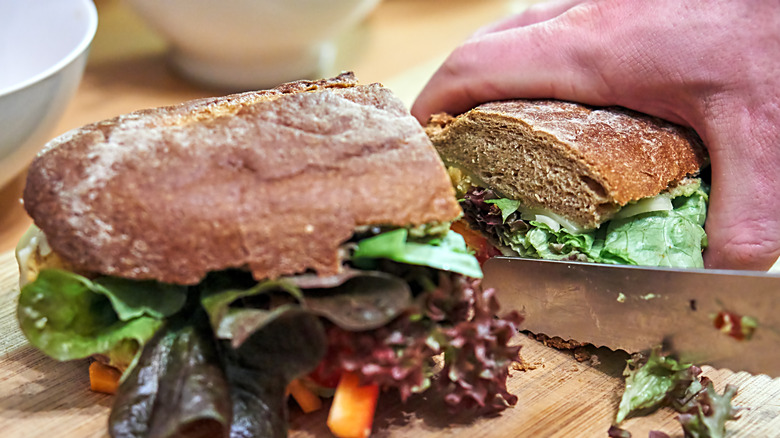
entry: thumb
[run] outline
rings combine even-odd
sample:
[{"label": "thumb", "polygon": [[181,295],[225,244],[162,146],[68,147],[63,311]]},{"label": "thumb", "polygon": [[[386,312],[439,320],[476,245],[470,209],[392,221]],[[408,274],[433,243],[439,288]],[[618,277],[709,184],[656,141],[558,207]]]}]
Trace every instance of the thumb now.
[{"label": "thumb", "polygon": [[603,104],[607,101],[602,97],[608,90],[592,61],[599,58],[604,51],[599,36],[603,32],[593,31],[594,22],[588,19],[595,7],[592,2],[568,8],[562,15],[532,25],[501,30],[505,25],[497,25],[498,30],[479,33],[454,50],[427,83],[412,106],[411,112],[421,123],[425,123],[430,115],[438,112],[461,113],[483,102],[507,98],[512,96],[557,98],[593,104]]},{"label": "thumb", "polygon": [[[698,53],[694,45],[678,43],[689,37],[679,19],[680,10],[669,7],[669,3],[678,4],[677,0],[667,0],[663,5],[652,2],[594,1],[578,2],[572,0],[555,3],[548,9],[521,15],[480,32],[453,51],[424,87],[412,107],[412,114],[423,124],[431,114],[439,112],[459,114],[483,102],[512,98],[550,98],[573,101],[594,105],[619,105],[685,125],[690,125],[683,108],[699,105],[686,84],[676,79],[681,76],[680,64],[690,63],[692,59],[718,59],[719,49],[706,54]],[[639,14],[654,16],[653,25],[634,19]],[[698,18],[698,22],[706,22],[710,16]],[[511,28],[512,23],[524,26]]]}]

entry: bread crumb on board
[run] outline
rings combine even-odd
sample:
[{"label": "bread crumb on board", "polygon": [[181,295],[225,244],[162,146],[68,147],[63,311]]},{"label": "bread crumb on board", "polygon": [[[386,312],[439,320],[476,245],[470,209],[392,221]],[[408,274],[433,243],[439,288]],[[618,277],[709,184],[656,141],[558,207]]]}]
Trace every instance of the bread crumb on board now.
[{"label": "bread crumb on board", "polygon": [[596,366],[601,363],[597,355],[587,348],[586,347],[590,344],[583,343],[573,340],[565,340],[559,337],[552,337],[542,334],[529,334],[529,336],[544,344],[545,346],[554,348],[560,350],[571,350],[575,359],[576,360],[581,363],[587,362],[590,366]]},{"label": "bread crumb on board", "polygon": [[512,364],[512,369],[518,371],[531,371],[544,366],[544,361],[536,361],[532,363],[526,361],[520,356],[517,361]]}]

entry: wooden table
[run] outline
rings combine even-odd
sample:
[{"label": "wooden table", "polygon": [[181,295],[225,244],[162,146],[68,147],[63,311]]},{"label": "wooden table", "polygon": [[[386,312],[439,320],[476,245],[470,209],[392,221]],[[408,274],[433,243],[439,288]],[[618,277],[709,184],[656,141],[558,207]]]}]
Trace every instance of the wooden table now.
[{"label": "wooden table", "polygon": [[[536,369],[512,372],[509,388],[520,397],[519,405],[496,418],[452,418],[438,405],[417,397],[402,405],[391,397],[381,401],[373,436],[434,437],[454,436],[473,437],[573,437],[603,437],[614,417],[622,385],[621,373],[627,355],[602,349],[597,351],[600,364],[578,363],[570,353],[552,349],[520,335],[523,359]],[[85,360],[61,363],[48,359],[28,345],[18,329],[14,315],[18,276],[11,250],[29,222],[18,201],[23,185],[22,175],[0,191],[0,434],[5,437],[106,437],[105,420],[112,398],[89,392]],[[340,51],[332,71],[353,70],[363,82],[383,82],[410,104],[431,73],[447,54],[479,26],[526,7],[531,1],[467,0],[385,0],[365,22],[339,40]],[[118,0],[97,0],[100,24],[81,86],[52,137],[75,127],[137,109],[176,103],[189,99],[222,94],[219,90],[203,88],[177,77],[165,64],[165,44]],[[705,367],[705,373],[714,380],[719,392],[727,382],[741,386],[735,403],[748,407],[739,421],[730,423],[731,437],[780,436],[780,380]],[[673,411],[662,410],[650,416],[628,420],[624,425],[638,437],[646,437],[649,430],[662,430],[674,437],[682,436]],[[307,415],[293,412],[292,436],[326,436],[323,412]]]}]

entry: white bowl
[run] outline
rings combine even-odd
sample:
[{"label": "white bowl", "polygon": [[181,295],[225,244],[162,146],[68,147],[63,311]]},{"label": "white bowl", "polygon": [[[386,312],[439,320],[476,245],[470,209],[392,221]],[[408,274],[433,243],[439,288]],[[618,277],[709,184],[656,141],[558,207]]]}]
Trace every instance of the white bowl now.
[{"label": "white bowl", "polygon": [[51,136],[52,132],[76,90],[83,74],[89,47],[97,28],[97,13],[93,0],[0,0],[0,93],[0,186],[4,185],[25,169],[34,156]]},{"label": "white bowl", "polygon": [[320,76],[333,53],[331,40],[354,25],[372,11],[381,0],[126,0],[134,11],[170,43],[170,58],[175,68],[185,75],[202,83],[232,90],[265,88],[287,81]]}]

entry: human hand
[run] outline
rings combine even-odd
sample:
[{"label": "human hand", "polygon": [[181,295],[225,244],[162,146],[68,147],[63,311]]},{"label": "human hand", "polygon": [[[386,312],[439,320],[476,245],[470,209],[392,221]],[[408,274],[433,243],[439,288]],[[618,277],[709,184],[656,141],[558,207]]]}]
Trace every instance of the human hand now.
[{"label": "human hand", "polygon": [[641,0],[565,0],[539,4],[516,16],[480,30],[450,55],[417,98],[411,112],[424,124],[431,113],[445,111],[456,115],[483,102],[513,98],[553,98],[595,105],[620,105],[694,128],[703,140],[711,157],[712,187],[707,224],[709,247],[704,253],[707,268],[768,269],[780,254],[780,4],[765,1]]}]

